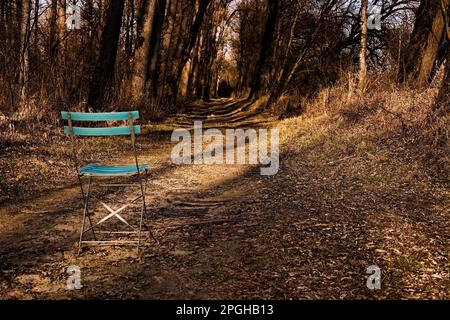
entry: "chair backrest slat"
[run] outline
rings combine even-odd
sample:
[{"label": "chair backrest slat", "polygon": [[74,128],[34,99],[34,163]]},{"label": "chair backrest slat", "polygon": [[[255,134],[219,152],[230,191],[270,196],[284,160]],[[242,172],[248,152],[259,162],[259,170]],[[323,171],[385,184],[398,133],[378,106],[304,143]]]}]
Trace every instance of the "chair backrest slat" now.
[{"label": "chair backrest slat", "polygon": [[[130,112],[120,112],[98,113],[91,113],[75,112],[71,112],[70,115],[72,121],[105,121],[124,120],[128,120],[128,114],[130,113],[133,120],[139,119],[139,111],[132,111]],[[68,112],[63,111],[61,114],[63,120],[68,120]]]},{"label": "chair backrest slat", "polygon": [[[134,120],[139,119],[139,111],[130,111],[128,112],[96,113],[68,112],[61,112],[62,119],[67,121],[68,126],[64,126],[64,132],[70,136],[72,147],[74,163],[79,177],[80,179],[77,150],[75,144],[74,136],[96,137],[119,136],[130,136],[134,154],[136,161],[136,169],[139,175],[140,170],[137,158],[137,154],[135,146],[135,135],[140,134],[141,132],[141,125],[134,125]],[[127,123],[127,125],[118,126],[117,124],[111,124],[114,126],[108,127],[102,126],[98,127],[94,127],[87,123],[90,126],[84,127],[80,124],[75,127],[73,121],[98,121],[122,121]]]},{"label": "chair backrest slat", "polygon": [[[121,126],[119,127],[102,127],[98,128],[78,127],[73,127],[73,135],[78,136],[107,136],[126,135],[130,135],[131,133],[130,127],[126,126]],[[141,127],[138,125],[134,125],[134,134],[141,134]],[[63,131],[67,134],[72,134],[72,132],[69,126],[65,126]]]}]

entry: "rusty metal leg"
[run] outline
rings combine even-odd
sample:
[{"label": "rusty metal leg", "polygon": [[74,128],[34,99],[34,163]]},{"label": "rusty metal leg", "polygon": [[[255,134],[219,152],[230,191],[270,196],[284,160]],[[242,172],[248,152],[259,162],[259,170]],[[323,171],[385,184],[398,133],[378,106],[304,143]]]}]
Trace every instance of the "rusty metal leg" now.
[{"label": "rusty metal leg", "polygon": [[145,193],[146,189],[142,183],[142,179],[141,178],[139,174],[138,177],[140,185],[142,197],[142,204],[140,216],[139,228],[138,237],[137,253],[139,256],[140,244],[141,240],[142,226],[143,214],[146,213]]},{"label": "rusty metal leg", "polygon": [[[83,186],[80,175],[78,175],[78,179],[79,181],[81,194],[84,201],[86,201],[86,196],[84,191]],[[91,227],[94,239],[95,240],[97,240],[96,236],[95,231],[93,228],[93,225],[92,220],[89,214],[89,212],[87,212],[87,216]]]},{"label": "rusty metal leg", "polygon": [[[151,237],[156,244],[160,243],[154,235],[151,229],[151,222],[148,215],[147,211],[147,207],[145,207],[145,209],[144,213],[147,221],[147,225],[146,226],[149,233]],[[149,172],[145,171],[145,178],[144,191],[146,194],[148,179],[148,173]]]},{"label": "rusty metal leg", "polygon": [[[141,239],[142,227],[143,215],[145,215],[146,219],[148,219],[147,208],[145,198],[147,187],[148,178],[147,174],[147,170],[145,171],[144,180],[144,184],[142,183],[142,179],[139,177],[141,189],[142,197],[142,205],[140,219],[139,231],[138,244],[137,251],[139,255],[140,243]],[[156,243],[158,243],[158,241],[154,236],[149,225],[147,225],[147,229],[148,229],[150,235],[155,242]]]},{"label": "rusty metal leg", "polygon": [[97,240],[95,232],[93,225],[92,220],[89,214],[87,215],[90,226],[90,228],[93,234],[94,240]]},{"label": "rusty metal leg", "polygon": [[[92,177],[89,177],[89,181],[87,193],[85,197],[85,202],[83,216],[81,227],[79,243],[79,246],[77,256],[79,256],[81,252],[82,248],[83,235],[84,235],[85,222],[88,209],[88,205],[91,187],[92,179]],[[83,190],[82,188],[82,184],[81,187],[82,191]]]}]

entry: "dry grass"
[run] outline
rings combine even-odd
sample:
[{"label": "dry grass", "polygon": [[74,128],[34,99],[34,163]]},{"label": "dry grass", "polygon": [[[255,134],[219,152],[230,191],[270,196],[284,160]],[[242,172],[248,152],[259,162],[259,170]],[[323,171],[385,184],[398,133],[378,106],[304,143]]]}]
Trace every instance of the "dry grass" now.
[{"label": "dry grass", "polygon": [[[321,190],[313,200],[316,206],[322,203],[336,219],[335,225],[346,224],[346,232],[338,235],[343,238],[352,238],[351,233],[361,229],[366,233],[364,238],[367,263],[376,262],[384,269],[383,291],[375,296],[379,298],[399,298],[442,297],[448,286],[448,243],[444,240],[448,222],[449,145],[448,140],[449,116],[438,117],[431,111],[437,91],[438,85],[421,92],[386,85],[376,88],[364,97],[348,93],[348,86],[341,84],[318,94],[316,98],[303,102],[302,107],[305,111],[301,116],[280,122],[282,151],[286,159],[294,159],[295,166],[291,168],[293,177],[302,166],[305,172],[301,178],[311,182],[308,189],[316,185]],[[356,212],[356,221],[351,221],[352,212]]]},{"label": "dry grass", "polygon": [[399,88],[388,83],[383,83],[362,97],[353,92],[349,92],[347,84],[341,83],[333,87],[325,89],[317,94],[315,98],[298,102],[296,109],[303,109],[304,113],[300,117],[288,119],[282,122],[284,141],[291,141],[285,147],[295,152],[301,144],[301,148],[313,148],[320,144],[323,154],[333,154],[337,159],[345,157],[370,154],[379,161],[393,155],[400,158],[407,153],[409,158],[404,158],[404,162],[415,163],[420,171],[434,181],[448,182],[449,164],[448,152],[449,148],[449,115],[438,117],[432,111],[432,106],[438,91],[439,83],[426,90],[418,92],[406,87]]}]

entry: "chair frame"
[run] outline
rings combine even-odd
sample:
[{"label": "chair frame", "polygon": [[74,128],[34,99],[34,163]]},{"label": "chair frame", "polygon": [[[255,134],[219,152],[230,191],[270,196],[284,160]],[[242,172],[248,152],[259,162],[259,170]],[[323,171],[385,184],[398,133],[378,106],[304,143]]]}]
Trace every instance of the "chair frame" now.
[{"label": "chair frame", "polygon": [[[94,245],[137,245],[137,254],[139,255],[141,245],[143,220],[144,214],[148,219],[146,201],[145,197],[147,188],[148,176],[148,169],[141,171],[138,160],[138,156],[136,148],[136,134],[132,112],[123,112],[128,114],[127,119],[129,132],[136,168],[136,173],[128,175],[101,175],[101,177],[114,177],[137,176],[139,183],[125,184],[101,184],[102,187],[139,187],[141,193],[132,200],[115,211],[110,206],[91,194],[94,175],[86,175],[88,179],[87,192],[83,187],[82,177],[86,174],[81,173],[75,145],[75,132],[71,112],[62,112],[63,118],[66,116],[68,124],[68,132],[65,130],[69,135],[72,148],[73,160],[75,167],[82,197],[84,201],[84,207],[78,246],[77,257],[81,253],[83,244]],[[102,241],[97,239],[95,228],[113,217],[117,217],[122,222],[130,227],[135,229],[135,231],[97,231],[97,233],[120,234],[138,234],[138,240],[108,240]],[[129,224],[119,213],[137,201],[142,198],[142,202],[138,227]],[[93,224],[89,210],[89,201],[92,197],[96,200],[110,213],[95,224]],[[84,235],[91,230],[95,240],[83,240]],[[149,226],[146,225],[148,233],[153,240],[158,243]],[[106,121],[110,120],[106,113],[106,119],[78,120],[81,121]],[[86,229],[86,218],[89,222],[89,227]],[[77,114],[96,115],[87,113],[79,113]],[[106,134],[110,136],[116,134]],[[115,127],[118,128],[127,128],[125,127]],[[128,133],[120,133],[123,134],[128,135]],[[136,119],[140,116],[137,114]],[[95,136],[95,134],[89,135],[90,136]],[[122,118],[118,120],[126,120]]]}]

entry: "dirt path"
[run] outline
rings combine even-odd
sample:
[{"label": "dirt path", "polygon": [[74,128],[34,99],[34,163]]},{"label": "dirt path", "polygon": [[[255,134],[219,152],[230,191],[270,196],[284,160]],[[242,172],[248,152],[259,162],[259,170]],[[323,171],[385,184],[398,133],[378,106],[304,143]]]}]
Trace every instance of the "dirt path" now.
[{"label": "dirt path", "polygon": [[[152,163],[148,192],[149,210],[153,216],[152,221],[153,230],[160,243],[156,245],[149,241],[142,257],[138,260],[134,250],[127,248],[92,248],[79,257],[74,256],[82,206],[78,186],[74,183],[30,200],[4,206],[0,209],[1,247],[1,286],[2,298],[30,298],[43,297],[47,298],[82,297],[140,297],[144,298],[173,297],[204,297],[215,292],[193,282],[191,292],[179,284],[190,277],[183,270],[183,265],[195,262],[200,268],[190,271],[202,278],[216,271],[216,265],[227,264],[222,261],[210,261],[210,255],[217,243],[228,242],[225,235],[211,234],[213,228],[238,224],[242,228],[252,222],[246,222],[236,213],[227,210],[234,201],[241,202],[246,195],[234,192],[235,182],[249,170],[251,166],[177,166],[170,164],[169,154],[174,144],[165,138],[141,150],[140,162]],[[195,117],[189,117],[189,121],[198,120],[204,121],[206,127],[214,125],[207,118],[215,113],[220,114],[216,121],[230,120],[238,114],[237,124],[257,124],[261,122],[250,114],[242,112],[246,105],[235,108],[238,102],[225,100],[190,108]],[[84,290],[77,292],[67,291],[65,281],[67,277],[66,270],[69,265],[78,265],[82,268]],[[167,121],[174,127],[184,127],[183,115]],[[128,191],[118,198],[124,201],[136,194]],[[118,193],[103,192],[103,196],[110,199]],[[230,241],[227,249],[232,251],[235,246]],[[239,239],[241,234],[239,230],[232,238]],[[122,280],[133,278],[127,285]],[[206,292],[199,296],[198,289]],[[222,250],[218,250],[217,254],[222,255]],[[144,293],[141,288],[147,288]]]},{"label": "dirt path", "polygon": [[[79,258],[74,255],[81,210],[81,200],[75,185],[67,186],[30,201],[2,207],[0,211],[0,298],[30,299],[35,298],[88,298],[193,299],[288,298],[301,299],[324,298],[332,299],[353,298],[396,298],[415,297],[448,298],[448,255],[447,251],[445,201],[438,193],[392,186],[389,197],[375,189],[375,182],[359,181],[346,177],[346,171],[336,159],[325,159],[328,164],[309,162],[305,154],[282,154],[280,173],[275,176],[264,177],[259,175],[259,168],[246,165],[192,165],[176,166],[169,163],[169,155],[173,144],[166,138],[146,146],[141,152],[143,161],[153,164],[148,192],[153,226],[159,245],[149,242],[139,259],[130,248],[100,248],[85,250]],[[188,127],[196,119],[202,119],[211,127],[225,119],[237,126],[267,124],[267,118],[253,111],[242,101],[223,100],[189,108],[184,115],[170,121]],[[383,279],[384,290],[376,292],[367,289],[365,279],[366,267],[377,263],[385,272]],[[83,290],[66,291],[67,268],[72,265],[80,266]],[[420,203],[420,212],[410,206],[411,200]],[[431,219],[427,214],[430,210],[439,213]],[[124,198],[132,197],[132,192],[126,192]],[[352,158],[347,163],[358,165]]]}]

